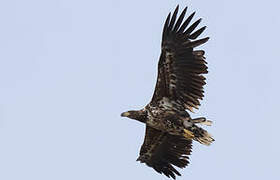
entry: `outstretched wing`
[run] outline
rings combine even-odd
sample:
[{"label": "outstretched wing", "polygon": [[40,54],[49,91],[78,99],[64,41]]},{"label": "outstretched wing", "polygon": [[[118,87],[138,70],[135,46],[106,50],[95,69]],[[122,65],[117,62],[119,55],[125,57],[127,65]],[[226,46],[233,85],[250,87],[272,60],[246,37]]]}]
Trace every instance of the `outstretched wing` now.
[{"label": "outstretched wing", "polygon": [[186,167],[189,163],[188,159],[189,159],[188,155],[190,155],[191,151],[192,144],[192,140],[185,139],[184,137],[171,135],[168,134],[150,127],[146,126],[146,132],[144,142],[141,148],[139,157],[137,160],[141,162],[146,164],[154,169],[159,173],[162,173],[168,177],[172,177],[174,180],[176,175],[182,175],[173,167],[176,166],[182,168]]},{"label": "outstretched wing", "polygon": [[166,20],[163,30],[161,53],[158,65],[158,74],[156,88],[151,103],[156,103],[164,97],[177,101],[184,105],[185,109],[188,109],[192,111],[192,108],[197,108],[200,104],[199,99],[203,99],[203,85],[205,85],[205,77],[201,74],[205,74],[208,72],[204,55],[204,51],[200,50],[194,51],[194,48],[208,41],[209,37],[197,40],[195,39],[205,30],[205,26],[195,31],[194,31],[202,19],[197,20],[187,28],[195,13],[193,13],[183,22],[184,17],[186,13],[187,8],[184,9],[178,19],[176,19],[179,7],[177,6],[172,16],[169,14]]}]

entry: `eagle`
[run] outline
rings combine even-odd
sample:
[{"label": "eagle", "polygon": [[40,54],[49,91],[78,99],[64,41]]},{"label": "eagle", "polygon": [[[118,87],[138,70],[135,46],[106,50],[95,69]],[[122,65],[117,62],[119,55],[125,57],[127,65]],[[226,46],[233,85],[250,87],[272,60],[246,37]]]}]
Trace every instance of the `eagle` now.
[{"label": "eagle", "polygon": [[193,108],[199,109],[200,101],[204,96],[203,86],[206,84],[206,78],[202,75],[208,73],[205,59],[203,50],[195,50],[193,49],[207,42],[209,37],[197,39],[206,28],[206,26],[196,29],[201,21],[201,18],[193,23],[190,23],[196,12],[185,18],[187,7],[185,7],[177,19],[179,7],[178,4],[172,15],[169,13],[166,19],[163,29],[161,48],[161,53],[158,64],[158,72],[156,86],[151,101],[143,109],[137,110],[133,110],[122,113],[121,116],[136,120],[146,124],[145,138],[140,150],[140,154],[137,160],[152,168],[159,173],[171,178],[176,179],[176,175],[182,176],[175,167],[182,168],[186,167],[189,163],[189,156],[191,152],[193,140],[205,145],[209,145],[215,140],[208,132],[198,125],[206,125],[210,126],[212,122],[204,117],[192,118],[188,112],[189,111],[193,112]]}]

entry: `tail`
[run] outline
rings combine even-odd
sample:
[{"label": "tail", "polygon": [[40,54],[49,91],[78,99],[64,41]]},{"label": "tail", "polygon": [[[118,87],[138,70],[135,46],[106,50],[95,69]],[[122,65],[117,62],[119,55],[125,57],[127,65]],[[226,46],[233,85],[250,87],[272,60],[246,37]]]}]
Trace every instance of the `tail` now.
[{"label": "tail", "polygon": [[215,141],[211,134],[207,132],[207,131],[202,128],[199,127],[195,125],[194,126],[192,129],[194,136],[194,138],[192,138],[202,144],[209,146],[213,141]]},{"label": "tail", "polygon": [[199,142],[200,143],[208,146],[214,141],[215,141],[211,134],[207,132],[207,131],[202,128],[195,125],[196,124],[202,124],[210,126],[212,123],[211,121],[207,120],[204,118],[197,118],[195,119],[190,119],[185,121],[184,124],[185,127],[184,132],[184,137],[189,138],[187,139],[192,139]]}]

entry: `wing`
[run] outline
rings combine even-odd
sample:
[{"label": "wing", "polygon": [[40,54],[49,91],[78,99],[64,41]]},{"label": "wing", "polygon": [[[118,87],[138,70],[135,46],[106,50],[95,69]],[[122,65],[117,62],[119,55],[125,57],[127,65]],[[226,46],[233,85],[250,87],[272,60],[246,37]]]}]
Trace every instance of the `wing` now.
[{"label": "wing", "polygon": [[158,65],[158,74],[156,86],[151,103],[156,103],[164,97],[168,97],[170,100],[174,100],[184,105],[184,108],[192,111],[192,108],[197,108],[200,104],[199,99],[203,99],[203,85],[205,85],[205,77],[201,74],[205,74],[208,72],[204,55],[204,51],[200,50],[194,51],[194,48],[208,41],[209,37],[197,40],[195,39],[205,30],[205,26],[193,32],[200,22],[201,18],[187,28],[195,13],[193,13],[183,22],[184,17],[186,13],[187,8],[184,9],[178,19],[176,19],[179,7],[177,6],[170,20],[170,12],[167,18],[163,30],[162,43],[160,59]]},{"label": "wing", "polygon": [[141,162],[146,164],[154,169],[159,173],[162,173],[168,177],[175,179],[175,175],[182,175],[173,167],[176,166],[182,168],[186,167],[189,163],[188,159],[190,158],[187,156],[191,154],[192,141],[179,136],[170,135],[161,131],[154,129],[150,127],[146,126],[146,132],[144,142],[141,148],[139,157],[137,160]]}]

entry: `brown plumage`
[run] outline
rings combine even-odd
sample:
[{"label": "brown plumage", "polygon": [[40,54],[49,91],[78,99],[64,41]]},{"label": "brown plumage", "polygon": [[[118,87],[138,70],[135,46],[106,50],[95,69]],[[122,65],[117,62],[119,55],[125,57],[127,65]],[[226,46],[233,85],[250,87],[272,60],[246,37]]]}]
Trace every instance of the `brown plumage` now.
[{"label": "brown plumage", "polygon": [[[140,155],[137,161],[144,162],[149,166],[156,170],[157,172],[162,173],[169,177],[170,176],[175,179],[175,175],[181,175],[172,165],[182,168],[184,167],[189,163],[189,159],[188,155],[190,155],[191,151],[192,144],[192,140],[184,138],[185,137],[171,135],[147,126],[146,128],[145,139],[140,151]],[[152,154],[151,158],[146,154]]]},{"label": "brown plumage", "polygon": [[177,18],[179,7],[178,5],[173,14],[169,13],[165,22],[163,30],[160,58],[158,64],[158,76],[154,94],[150,103],[142,109],[137,111],[129,111],[122,114],[122,116],[137,120],[146,124],[146,132],[144,142],[140,151],[140,155],[137,160],[148,165],[158,172],[175,179],[176,175],[182,175],[173,167],[185,168],[189,162],[189,156],[191,152],[192,139],[206,145],[210,145],[214,140],[210,134],[195,124],[200,124],[211,125],[211,121],[201,118],[192,119],[186,110],[193,111],[193,107],[197,109],[204,95],[203,86],[206,84],[204,74],[208,73],[203,50],[194,50],[194,48],[208,41],[209,38],[196,39],[206,28],[205,26],[197,30],[195,30],[201,21],[200,19],[189,25],[195,13],[193,13],[184,21],[187,8],[182,11],[181,15]]}]

